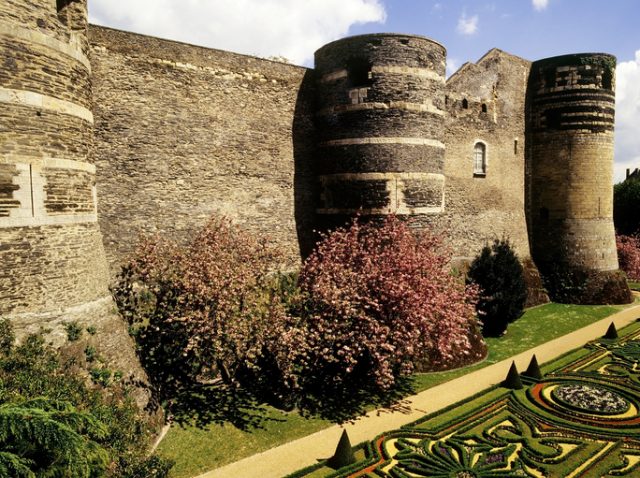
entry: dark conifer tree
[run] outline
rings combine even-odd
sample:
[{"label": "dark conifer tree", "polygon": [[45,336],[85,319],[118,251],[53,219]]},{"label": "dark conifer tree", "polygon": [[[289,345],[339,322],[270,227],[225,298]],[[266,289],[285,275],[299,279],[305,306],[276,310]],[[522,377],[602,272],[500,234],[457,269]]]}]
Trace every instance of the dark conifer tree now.
[{"label": "dark conifer tree", "polygon": [[477,310],[483,325],[483,335],[488,336],[499,336],[506,331],[508,323],[512,322],[522,315],[526,298],[526,287],[523,268],[508,240],[495,240],[491,246],[486,245],[472,263],[468,273],[468,281],[477,284],[480,288],[481,297],[477,304]]}]

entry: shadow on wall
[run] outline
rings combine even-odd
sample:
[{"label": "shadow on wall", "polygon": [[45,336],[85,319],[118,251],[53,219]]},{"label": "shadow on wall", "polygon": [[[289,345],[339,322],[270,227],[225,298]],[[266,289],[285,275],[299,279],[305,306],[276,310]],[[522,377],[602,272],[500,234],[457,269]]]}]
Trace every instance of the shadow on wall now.
[{"label": "shadow on wall", "polygon": [[316,132],[313,120],[315,92],[314,70],[307,70],[300,86],[297,98],[292,129],[294,164],[294,201],[296,228],[299,247],[302,260],[306,259],[313,249],[317,239],[316,228],[316,199],[319,194],[315,163]]}]

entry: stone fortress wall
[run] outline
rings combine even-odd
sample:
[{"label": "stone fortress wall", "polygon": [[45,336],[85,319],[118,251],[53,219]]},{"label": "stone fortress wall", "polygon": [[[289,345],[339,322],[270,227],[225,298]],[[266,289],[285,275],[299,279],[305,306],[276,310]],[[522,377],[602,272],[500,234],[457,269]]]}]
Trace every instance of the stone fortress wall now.
[{"label": "stone fortress wall", "polygon": [[162,234],[177,238],[203,225],[212,214],[224,214],[251,231],[266,233],[286,250],[291,264],[299,262],[298,235],[311,228],[309,213],[313,211],[310,169],[312,160],[309,156],[313,143],[311,117],[308,104],[314,95],[303,96],[309,84],[309,72],[306,68],[98,27],[91,26],[89,31],[96,117],[94,153],[98,171],[99,217],[109,260],[115,271],[142,234]]},{"label": "stone fortress wall", "polygon": [[108,275],[97,218],[95,165],[89,153],[93,124],[91,89],[91,71],[86,34],[86,11],[80,3],[68,3],[57,9],[55,2],[28,2],[8,0],[0,5],[0,48],[3,66],[0,70],[0,122],[3,126],[0,147],[0,244],[0,314],[45,312],[61,304],[75,305],[90,303],[108,295],[107,284]]},{"label": "stone fortress wall", "polygon": [[439,214],[444,210],[444,124],[445,48],[438,43],[416,36],[378,34],[347,38],[330,43],[316,52],[315,61],[318,89],[316,120],[318,130],[317,169],[320,186],[320,198],[317,211],[321,217],[338,217],[324,222],[339,223],[359,211],[366,215],[381,215],[391,211],[399,215],[417,216]]},{"label": "stone fortress wall", "polygon": [[[530,254],[524,207],[525,175],[524,121],[525,95],[530,62],[493,48],[476,63],[467,63],[447,80],[445,131],[445,147],[446,207],[440,221],[453,240],[458,255],[466,259],[475,254],[481,245],[495,238],[508,238],[521,258],[528,258]],[[476,144],[485,149],[485,171],[477,170],[474,163]]]},{"label": "stone fortress wall", "polygon": [[[476,63],[467,63],[445,82],[444,75],[445,49],[435,41],[412,35],[364,35],[336,41],[317,51],[315,70],[223,51],[208,49],[91,25],[90,34],[96,120],[94,153],[98,171],[99,215],[111,268],[116,271],[141,234],[158,233],[179,237],[203,224],[212,213],[226,214],[249,229],[269,235],[286,249],[291,266],[311,244],[312,230],[341,222],[360,207],[365,214],[391,212],[410,215],[419,224],[428,224],[444,232],[461,262],[472,258],[482,246],[496,238],[508,238],[524,260],[531,256],[525,199],[526,139],[525,113],[531,62],[494,48]],[[602,189],[600,212],[588,205],[605,225],[609,261],[585,261],[587,267],[616,270],[610,209],[601,208],[610,202],[610,150],[605,161],[591,156],[592,181],[598,181]],[[484,147],[484,171],[475,171],[476,145]],[[555,247],[541,243],[539,250],[552,251]],[[600,143],[610,148],[610,137]],[[553,162],[562,169],[562,160]]]},{"label": "stone fortress wall", "polygon": [[[86,36],[86,0],[5,0],[0,6],[0,103],[0,287],[0,314],[13,316],[46,314],[59,318],[71,309],[84,312],[88,304],[111,304],[106,286],[142,234],[157,233],[182,240],[212,214],[224,214],[253,231],[267,234],[288,252],[287,268],[296,264],[312,245],[313,229],[362,209],[365,215],[383,215],[390,212],[412,217],[417,225],[429,224],[447,233],[458,259],[469,259],[494,238],[509,237],[523,260],[560,250],[575,252],[575,264],[599,270],[617,269],[611,212],[611,134],[613,99],[611,56],[578,55],[576,64],[532,63],[494,48],[476,63],[465,65],[445,82],[445,48],[434,41],[413,35],[366,35],[337,40],[316,52],[316,70],[91,25]],[[536,233],[537,218],[545,207],[556,226],[560,247]],[[579,118],[585,127],[566,129],[570,117]],[[577,89],[559,98],[558,88]],[[547,85],[553,71],[555,86]]]},{"label": "stone fortress wall", "polygon": [[[524,104],[530,62],[494,49],[476,64],[467,64],[446,82],[444,76],[445,48],[432,40],[412,35],[366,35],[332,42],[317,52],[315,70],[90,25],[96,124],[95,155],[98,167],[99,215],[108,257],[114,271],[124,259],[141,233],[161,233],[177,237],[203,224],[212,212],[226,214],[247,228],[268,234],[287,249],[291,264],[298,262],[300,249],[307,250],[313,228],[337,223],[359,208],[413,215],[417,222],[429,223],[447,233],[458,257],[469,260],[492,238],[508,237],[524,259],[530,255],[524,211]],[[473,174],[473,148],[479,140],[487,147],[487,174]]]}]

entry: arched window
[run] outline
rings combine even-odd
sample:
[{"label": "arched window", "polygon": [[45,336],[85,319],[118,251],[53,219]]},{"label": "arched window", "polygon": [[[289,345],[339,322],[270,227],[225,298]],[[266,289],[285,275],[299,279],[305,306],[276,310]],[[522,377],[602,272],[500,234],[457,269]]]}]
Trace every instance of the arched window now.
[{"label": "arched window", "polygon": [[474,175],[481,176],[486,176],[486,145],[481,142],[477,142],[474,147]]},{"label": "arched window", "polygon": [[462,101],[462,108],[464,109],[468,109],[468,101],[465,97]]},{"label": "arched window", "polygon": [[483,113],[487,113],[487,105],[484,103],[482,103],[481,108],[481,112]]}]

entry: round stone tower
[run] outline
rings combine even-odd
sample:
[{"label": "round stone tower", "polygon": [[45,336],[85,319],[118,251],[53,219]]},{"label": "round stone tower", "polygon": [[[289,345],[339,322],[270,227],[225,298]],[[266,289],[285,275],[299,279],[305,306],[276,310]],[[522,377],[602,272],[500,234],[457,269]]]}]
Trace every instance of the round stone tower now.
[{"label": "round stone tower", "polygon": [[613,190],[613,140],[615,97],[615,56],[597,53],[584,53],[550,58],[533,62],[529,81],[527,178],[528,182],[528,215],[533,259],[543,271],[547,265],[561,262],[570,267],[599,271],[610,271],[618,269],[617,255],[612,214]]},{"label": "round stone tower", "polygon": [[320,182],[320,202],[317,212],[325,225],[337,225],[358,211],[365,216],[377,216],[392,213],[405,216],[426,216],[442,212],[444,205],[444,122],[445,47],[431,40],[420,36],[392,34],[372,34],[346,38],[327,44],[315,53],[318,95],[316,118],[319,140],[316,164]]},{"label": "round stone tower", "polygon": [[[65,343],[64,323],[70,321],[95,328],[98,349],[105,358],[125,374],[133,373],[139,379],[143,376],[124,325],[116,313],[108,288],[108,270],[97,218],[96,172],[91,156],[93,125],[90,65],[88,51],[86,0],[1,0],[0,9],[0,191],[0,317],[9,317],[18,336],[44,328],[53,344]],[[141,404],[145,399],[144,394],[138,394]]]}]

